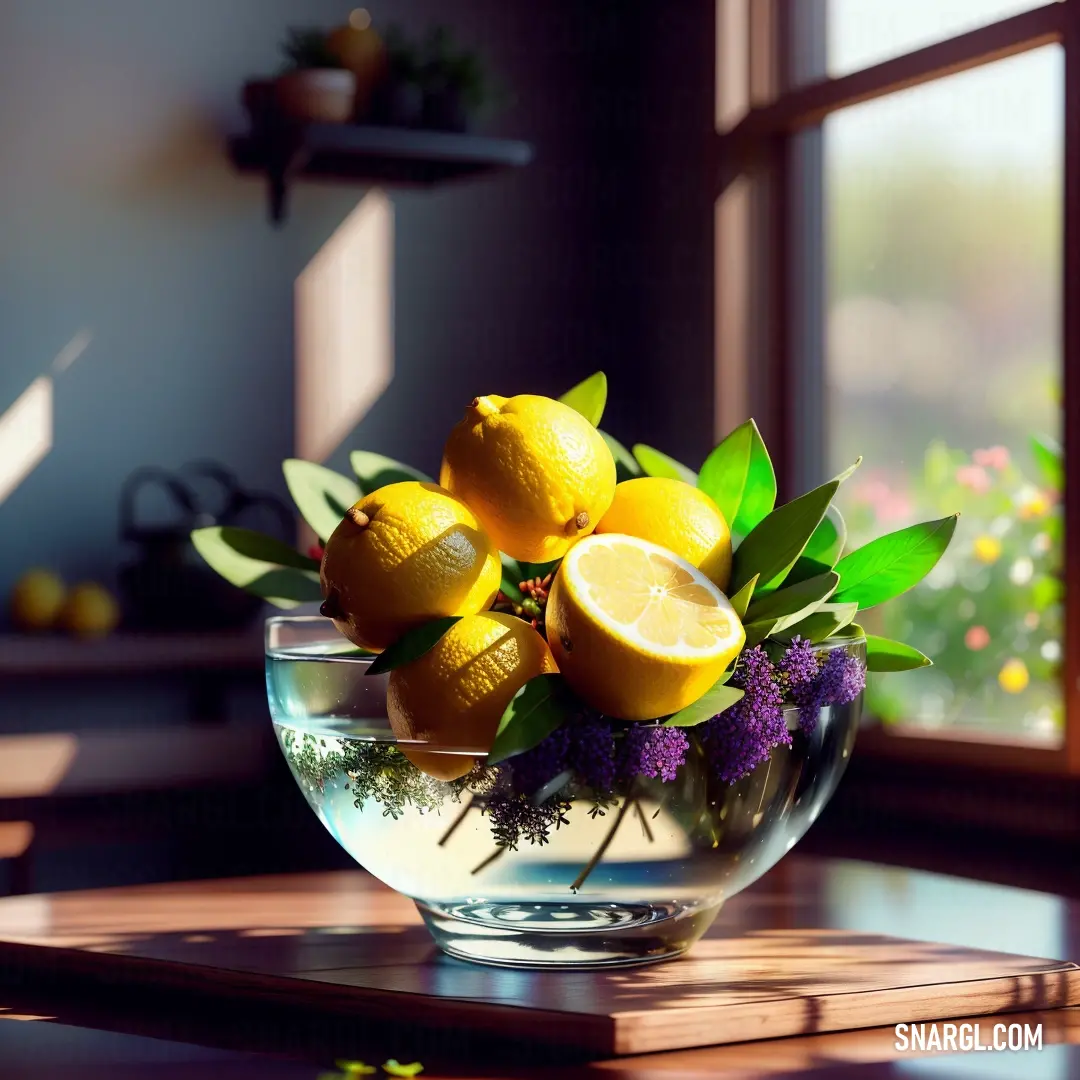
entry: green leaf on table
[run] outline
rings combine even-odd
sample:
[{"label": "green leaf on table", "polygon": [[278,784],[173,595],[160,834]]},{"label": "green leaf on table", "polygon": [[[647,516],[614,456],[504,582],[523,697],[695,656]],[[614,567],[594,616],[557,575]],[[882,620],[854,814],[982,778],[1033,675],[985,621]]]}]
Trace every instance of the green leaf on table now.
[{"label": "green leaf on table", "polygon": [[1056,492],[1062,492],[1064,488],[1063,452],[1061,446],[1052,437],[1044,435],[1036,435],[1031,438],[1030,443],[1031,451],[1045,483]]},{"label": "green leaf on table", "polygon": [[858,613],[858,605],[853,603],[840,604],[825,603],[801,620],[788,626],[783,632],[775,635],[782,640],[791,641],[797,636],[816,644],[825,640],[850,625]]},{"label": "green leaf on table", "polygon": [[833,599],[838,602],[856,602],[861,609],[869,608],[902,594],[922,580],[937,563],[952,538],[959,514],[918,524],[883,536],[844,556],[835,567],[842,581]]},{"label": "green leaf on table", "polygon": [[726,671],[717,682],[699,699],[665,720],[663,726],[680,727],[693,727],[710,719],[738,702],[745,694],[742,690],[725,685],[732,673]]},{"label": "green leaf on table", "polygon": [[289,459],[283,462],[282,468],[289,491],[304,520],[324,543],[337,527],[346,512],[362,495],[355,480],[315,463],[299,459]]},{"label": "green leaf on table", "polygon": [[628,449],[621,443],[607,432],[597,429],[611,452],[616,465],[616,476],[617,482],[622,482],[628,479],[633,479],[644,475],[642,468]]},{"label": "green leaf on table", "polygon": [[368,669],[366,675],[379,675],[409,663],[428,652],[461,616],[447,616],[431,620],[407,632],[376,657]]},{"label": "green leaf on table", "polygon": [[494,764],[531,749],[562,725],[576,710],[577,702],[559,673],[548,673],[533,677],[518,690],[503,713],[494,741],[487,757],[487,764]]},{"label": "green leaf on table", "polygon": [[745,619],[747,609],[749,605],[755,589],[759,576],[755,574],[739,591],[729,598],[733,608],[741,621]]},{"label": "green leaf on table", "polygon": [[605,408],[607,397],[607,380],[604,372],[598,371],[573,387],[558,399],[573,409],[590,422],[594,427],[598,427]]},{"label": "green leaf on table", "polygon": [[213,526],[192,531],[191,538],[194,546],[206,563],[229,582],[282,608],[294,607],[300,603],[322,600],[317,561],[304,556],[277,539],[246,529],[229,526]]},{"label": "green leaf on table", "polygon": [[748,607],[747,620],[752,624],[773,620],[773,625],[770,634],[777,633],[797,623],[815,611],[834,593],[840,580],[837,574],[831,571],[826,572],[801,582],[780,588],[757,599]]},{"label": "green leaf on table", "polygon": [[730,433],[710,454],[702,466],[697,479],[698,487],[712,498],[719,508],[732,531],[744,537],[774,508],[777,490],[775,475],[769,454],[754,420],[750,419]]},{"label": "green leaf on table", "polygon": [[350,464],[356,476],[363,494],[366,495],[388,484],[405,481],[434,482],[432,478],[411,466],[374,452],[358,450],[350,453]]},{"label": "green leaf on table", "polygon": [[911,670],[931,665],[932,661],[918,650],[903,643],[886,638],[867,634],[867,670],[879,672],[893,672]]},{"label": "green leaf on table", "polygon": [[388,1059],[382,1066],[384,1072],[388,1075],[403,1078],[410,1078],[418,1076],[424,1069],[423,1065],[418,1062],[414,1062],[406,1064],[402,1064],[393,1059]]},{"label": "green leaf on table", "polygon": [[834,479],[788,503],[774,509],[750,532],[734,552],[731,587],[738,590],[756,574],[760,576],[759,591],[775,588],[785,577],[801,554],[820,523],[838,487],[838,482]]},{"label": "green leaf on table", "polygon": [[665,454],[645,444],[636,444],[633,448],[633,455],[646,475],[679,480],[696,487],[698,477],[696,473],[686,466]]}]

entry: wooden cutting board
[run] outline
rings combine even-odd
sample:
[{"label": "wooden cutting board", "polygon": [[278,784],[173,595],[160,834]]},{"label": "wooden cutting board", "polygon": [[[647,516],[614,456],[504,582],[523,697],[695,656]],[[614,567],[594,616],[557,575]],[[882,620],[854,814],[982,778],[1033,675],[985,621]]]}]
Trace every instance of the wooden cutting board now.
[{"label": "wooden cutting board", "polygon": [[346,872],[155,886],[0,899],[0,972],[5,977],[44,977],[104,988],[191,994],[251,1006],[294,1007],[356,1018],[357,1025],[375,1031],[399,1024],[415,1030],[507,1038],[601,1057],[925,1021],[1080,1005],[1080,971],[1075,964],[871,934],[788,926],[753,925],[749,907],[769,908],[753,891],[733,900],[709,935],[682,959],[656,965],[599,971],[525,971],[472,965],[436,952],[411,903],[360,873]]}]

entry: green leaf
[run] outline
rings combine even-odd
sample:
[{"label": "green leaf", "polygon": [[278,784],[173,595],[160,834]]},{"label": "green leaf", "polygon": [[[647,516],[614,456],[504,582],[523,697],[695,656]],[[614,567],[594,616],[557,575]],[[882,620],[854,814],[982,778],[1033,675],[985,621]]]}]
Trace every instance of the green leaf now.
[{"label": "green leaf", "polygon": [[531,749],[563,724],[573,713],[577,703],[562,677],[555,672],[536,676],[524,684],[513,697],[503,714],[493,743],[487,757],[487,764],[494,764]]},{"label": "green leaf", "polygon": [[749,605],[755,589],[759,576],[755,574],[736,594],[730,597],[730,601],[741,621],[745,619],[747,609]]},{"label": "green leaf", "polygon": [[404,481],[416,481],[433,483],[432,478],[408,465],[374,452],[357,450],[350,453],[350,463],[364,495],[389,484]]},{"label": "green leaf", "polygon": [[1031,437],[1030,444],[1031,451],[1045,483],[1057,492],[1062,492],[1064,488],[1063,453],[1061,446],[1051,436],[1041,435]]},{"label": "green leaf", "polygon": [[191,537],[194,546],[209,566],[231,583],[280,607],[287,608],[306,602],[316,602],[322,599],[317,562],[297,552],[281,541],[250,530],[228,526],[214,526],[193,531]]},{"label": "green leaf", "polygon": [[841,555],[847,538],[846,526],[840,512],[834,505],[830,504],[823,519],[808,542],[806,548],[785,579],[785,584],[793,584],[821,574],[834,567]]},{"label": "green leaf", "polygon": [[519,586],[520,581],[526,580],[518,561],[503,553],[499,552],[502,564],[502,575],[500,587],[503,593],[509,597],[516,603],[521,603],[523,596]]},{"label": "green leaf", "polygon": [[776,625],[776,620],[766,620],[757,622],[748,622],[744,624],[745,640],[743,649],[750,649],[761,643],[773,633]]},{"label": "green leaf", "polygon": [[289,459],[283,462],[282,468],[289,491],[303,518],[320,539],[325,542],[337,527],[346,512],[361,496],[360,489],[354,480],[315,463],[297,459]]},{"label": "green leaf", "polygon": [[572,388],[561,396],[559,400],[573,409],[590,422],[594,427],[598,427],[605,408],[607,397],[607,380],[604,372],[598,371]]},{"label": "green leaf", "polygon": [[775,590],[752,603],[747,612],[747,619],[751,624],[773,620],[771,633],[777,633],[798,622],[812,613],[833,594],[840,580],[837,574],[831,571],[826,572],[798,583]]},{"label": "green leaf", "polygon": [[948,545],[955,530],[958,514],[944,518],[917,524],[881,537],[846,555],[834,568],[841,578],[841,584],[834,597],[836,602],[856,602],[861,609],[869,608],[900,595],[921,581],[936,564]]},{"label": "green leaf", "polygon": [[421,1063],[415,1062],[404,1064],[399,1063],[394,1059],[389,1059],[382,1066],[384,1072],[389,1075],[404,1078],[411,1078],[416,1076],[423,1072],[424,1067]]},{"label": "green leaf", "polygon": [[903,643],[886,638],[867,634],[867,670],[879,672],[891,672],[911,670],[931,665],[932,661],[918,650]]},{"label": "green leaf", "polygon": [[790,641],[797,635],[816,644],[839,632],[850,624],[858,612],[858,605],[853,603],[841,604],[825,603],[798,622],[790,625],[781,633],[777,635],[780,639]]},{"label": "green leaf", "polygon": [[427,652],[438,642],[451,626],[459,620],[461,616],[448,616],[431,620],[409,631],[383,651],[368,668],[366,675],[379,675],[404,665],[418,658]]},{"label": "green leaf", "polygon": [[725,685],[731,673],[727,672],[699,699],[665,720],[663,726],[682,727],[693,727],[710,719],[738,702],[743,696],[744,691]]},{"label": "green leaf", "polygon": [[771,589],[781,582],[800,555],[821,521],[838,487],[838,481],[832,480],[788,503],[776,508],[751,531],[735,551],[731,586],[736,590],[740,588],[756,574],[760,576],[759,589]]},{"label": "green leaf", "polygon": [[825,564],[830,569],[835,566],[840,557],[847,538],[846,525],[840,512],[835,506],[830,504],[823,518],[809,540],[803,553],[803,557]]},{"label": "green leaf", "polygon": [[615,461],[617,483],[642,476],[643,472],[637,461],[626,447],[612,436],[603,430],[599,430]]},{"label": "green leaf", "polygon": [[646,475],[680,480],[693,486],[697,485],[697,474],[692,470],[674,459],[651,447],[643,444],[636,444],[633,448],[633,455]]},{"label": "green leaf", "polygon": [[854,463],[845,469],[834,478],[838,484],[843,483],[852,476],[862,463],[863,457],[859,456]]},{"label": "green leaf", "polygon": [[754,420],[750,419],[730,433],[708,456],[698,476],[698,486],[716,502],[733,532],[744,537],[774,508],[777,490],[775,475],[769,454]]}]

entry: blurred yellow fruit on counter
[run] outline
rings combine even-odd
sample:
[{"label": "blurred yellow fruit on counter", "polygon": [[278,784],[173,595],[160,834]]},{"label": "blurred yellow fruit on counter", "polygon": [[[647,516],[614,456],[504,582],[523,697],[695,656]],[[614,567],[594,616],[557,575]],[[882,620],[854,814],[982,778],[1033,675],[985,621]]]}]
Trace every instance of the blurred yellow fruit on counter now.
[{"label": "blurred yellow fruit on counter", "polygon": [[60,612],[59,621],[63,628],[78,636],[88,638],[106,636],[118,625],[120,614],[116,600],[104,586],[94,582],[84,582],[72,587]]},{"label": "blurred yellow fruit on counter", "polygon": [[9,607],[12,623],[21,630],[34,631],[49,629],[54,625],[64,603],[66,590],[62,580],[54,573],[46,569],[36,568],[28,571],[17,581],[10,596]]}]

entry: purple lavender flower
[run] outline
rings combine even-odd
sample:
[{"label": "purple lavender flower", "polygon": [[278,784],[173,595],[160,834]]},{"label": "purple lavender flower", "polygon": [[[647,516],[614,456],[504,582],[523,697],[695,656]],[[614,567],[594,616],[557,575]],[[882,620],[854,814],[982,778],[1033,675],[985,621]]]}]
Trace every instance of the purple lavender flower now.
[{"label": "purple lavender flower", "polygon": [[844,648],[835,648],[829,652],[815,680],[792,687],[792,696],[799,709],[799,723],[803,733],[810,734],[815,729],[821,709],[826,706],[849,704],[865,689],[866,674],[864,666],[859,659]]},{"label": "purple lavender flower", "polygon": [[513,757],[507,763],[511,771],[513,787],[519,794],[531,795],[568,767],[568,753],[570,749],[570,732],[567,725],[563,725],[531,749]]},{"label": "purple lavender flower", "polygon": [[732,783],[747,775],[758,765],[767,759],[777,745],[790,745],[791,739],[783,714],[783,697],[777,671],[760,645],[743,653],[730,684],[744,690],[744,696],[739,702],[703,725],[702,741],[712,767],[721,780]]},{"label": "purple lavender flower", "polygon": [[568,824],[567,812],[570,804],[562,800],[550,798],[539,805],[519,793],[500,787],[490,795],[486,802],[485,811],[492,824],[492,835],[500,846],[515,850],[522,837],[534,845],[547,843],[550,830]]},{"label": "purple lavender flower", "polygon": [[666,782],[674,779],[680,766],[684,763],[690,740],[680,728],[633,724],[626,731],[618,757],[617,776],[628,783],[638,776],[657,777]]},{"label": "purple lavender flower", "polygon": [[793,694],[815,681],[818,677],[820,669],[820,658],[809,641],[796,635],[778,665],[778,669],[787,690]]},{"label": "purple lavender flower", "polygon": [[570,732],[570,746],[567,760],[568,764],[580,777],[584,784],[599,792],[609,791],[614,785],[616,776],[615,753],[615,742],[611,725],[600,718],[589,718],[573,726]]}]

